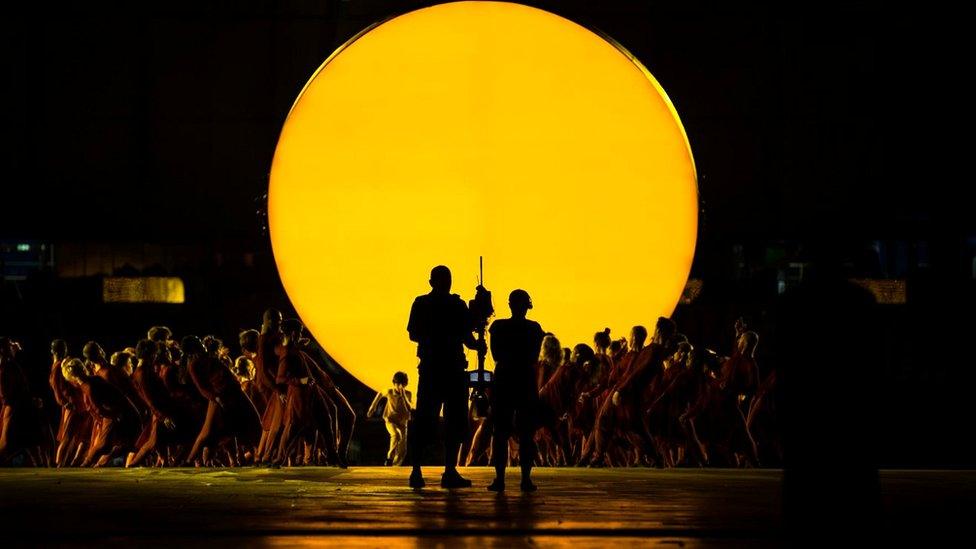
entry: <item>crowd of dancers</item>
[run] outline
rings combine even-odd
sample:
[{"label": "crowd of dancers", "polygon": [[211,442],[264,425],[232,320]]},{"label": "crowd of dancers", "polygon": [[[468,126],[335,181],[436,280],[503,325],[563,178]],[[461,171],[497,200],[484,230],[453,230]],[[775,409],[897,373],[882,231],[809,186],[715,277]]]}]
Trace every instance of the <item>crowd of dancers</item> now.
[{"label": "crowd of dancers", "polygon": [[[16,462],[38,466],[72,467],[131,466],[346,465],[346,455],[356,418],[353,407],[307,350],[301,322],[268,309],[260,329],[240,332],[238,356],[216,336],[187,336],[176,342],[168,327],[151,327],[146,338],[109,356],[97,342],[89,341],[75,357],[62,339],[52,342],[49,384],[61,417],[54,425],[38,394],[32,392],[18,358],[19,344],[8,338],[0,338],[0,404],[2,408],[0,465]],[[670,319],[660,317],[651,336],[643,326],[634,326],[628,339],[612,339],[609,329],[596,333],[593,343],[564,348],[554,334],[546,334],[536,369],[538,408],[533,418],[535,465],[646,466],[754,466],[779,462],[781,455],[775,410],[775,370],[761,373],[754,356],[760,338],[740,319],[734,325],[734,346],[727,357],[689,343]],[[391,437],[387,465],[404,463],[411,400],[405,373],[398,372],[382,413]],[[492,441],[491,417],[478,418],[470,414],[470,435],[457,457],[465,465],[488,465],[499,446]],[[506,461],[517,464],[520,452],[508,451]],[[511,437],[507,445],[517,448],[520,437]],[[369,414],[378,408],[382,396],[377,395]]]},{"label": "crowd of dancers", "polygon": [[0,444],[0,466],[17,460],[25,465],[67,467],[138,466],[216,466],[306,464],[346,466],[346,453],[355,422],[353,407],[307,350],[301,322],[294,319],[284,320],[278,311],[267,310],[260,330],[244,330],[239,337],[240,354],[235,358],[219,338],[187,336],[176,342],[169,327],[151,327],[146,338],[109,356],[96,341],[85,343],[80,356],[73,356],[65,340],[52,341],[49,385],[60,412],[60,420],[53,426],[40,398],[31,391],[22,365],[18,363],[19,343],[0,336],[0,405],[2,409]]},{"label": "crowd of dancers", "polygon": [[[759,338],[740,317],[734,324],[734,346],[727,357],[703,347],[693,346],[669,318],[659,318],[649,342],[647,329],[640,325],[632,328],[629,339],[612,339],[609,328],[595,334],[593,347],[582,343],[566,349],[552,333],[545,336],[536,369],[539,397],[533,439],[537,464],[552,466],[573,465],[598,466],[755,466],[781,463],[782,455],[776,412],[774,369],[761,374],[755,358]],[[465,465],[485,464],[492,460],[490,417],[475,421],[474,435],[463,451]],[[518,452],[508,451],[509,464],[516,464]],[[507,442],[512,448],[518,445],[517,438]]]}]

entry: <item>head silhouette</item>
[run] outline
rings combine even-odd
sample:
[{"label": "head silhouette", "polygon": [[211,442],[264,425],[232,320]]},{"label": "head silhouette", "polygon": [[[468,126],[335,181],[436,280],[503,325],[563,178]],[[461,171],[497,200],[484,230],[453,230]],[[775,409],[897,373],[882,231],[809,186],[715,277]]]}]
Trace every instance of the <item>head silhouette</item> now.
[{"label": "head silhouette", "polygon": [[112,354],[109,361],[110,365],[115,368],[125,370],[130,369],[132,357],[132,355],[125,351],[120,351]]},{"label": "head silhouette", "polygon": [[153,326],[148,331],[147,338],[156,342],[163,342],[172,339],[172,332],[167,326]]},{"label": "head silhouette", "polygon": [[56,358],[65,358],[68,353],[68,347],[66,341],[62,339],[54,339],[51,344],[51,354]]},{"label": "head silhouette", "polygon": [[281,328],[284,335],[294,342],[301,338],[304,328],[304,327],[300,320],[296,318],[290,318],[282,322]]},{"label": "head silhouette", "polygon": [[101,346],[96,341],[89,341],[84,345],[82,354],[87,361],[104,365],[107,361],[105,353]]},{"label": "head silhouette", "polygon": [[528,310],[533,308],[531,299],[528,293],[524,290],[520,289],[516,289],[511,292],[509,298],[509,304],[513,317],[525,317]]},{"label": "head silhouette", "polygon": [[746,331],[740,335],[737,341],[737,351],[744,356],[752,357],[755,353],[759,338],[757,333],[752,331]]},{"label": "head silhouette", "polygon": [[664,317],[659,317],[656,323],[654,338],[653,337],[654,342],[667,345],[675,336],[677,332],[676,325],[671,319]]},{"label": "head silhouette", "polygon": [[207,352],[216,355],[219,351],[223,344],[223,343],[220,339],[213,335],[207,335],[201,340]]},{"label": "head silhouette", "polygon": [[245,356],[238,356],[234,363],[233,373],[239,378],[246,380],[252,380],[254,368],[253,361]]},{"label": "head silhouette", "polygon": [[88,375],[83,363],[79,358],[71,358],[62,363],[62,374],[65,379],[71,383],[76,385],[80,383],[83,378]]},{"label": "head silhouette", "polygon": [[605,328],[603,331],[595,333],[593,341],[596,348],[598,352],[605,353],[611,343],[610,330],[609,328]]},{"label": "head silhouette", "polygon": [[630,340],[630,348],[635,351],[640,351],[644,346],[648,335],[647,330],[644,326],[638,325],[632,328]]},{"label": "head silhouette", "polygon": [[582,367],[584,363],[593,359],[595,354],[592,348],[588,345],[580,343],[576,345],[573,349],[571,358],[571,362],[578,367]]},{"label": "head silhouette", "polygon": [[394,385],[406,386],[408,383],[408,378],[407,374],[401,371],[399,371],[394,374],[392,381]]},{"label": "head silhouette", "polygon": [[626,339],[620,338],[622,339],[614,339],[610,344],[609,349],[611,355],[616,355],[621,352],[625,350],[627,344]]},{"label": "head silhouette", "polygon": [[189,335],[182,338],[180,346],[185,356],[202,355],[206,353],[206,349],[200,339],[195,336]]},{"label": "head silhouette", "polygon": [[686,341],[682,341],[677,346],[671,360],[672,364],[677,365],[684,366],[689,356],[693,349],[692,345]]},{"label": "head silhouette", "polygon": [[151,365],[156,359],[159,348],[158,343],[149,339],[145,339],[138,342],[136,348],[136,357],[139,362]]},{"label": "head silhouette", "polygon": [[547,363],[554,367],[559,365],[563,360],[563,349],[559,340],[552,334],[548,334],[544,336],[541,347],[539,361]]},{"label": "head silhouette", "polygon": [[282,320],[282,316],[281,312],[273,308],[269,308],[263,313],[262,328],[262,332],[266,333],[271,332],[275,332],[279,330]]},{"label": "head silhouette", "polygon": [[431,270],[429,282],[432,289],[435,293],[449,293],[452,285],[452,276],[450,270],[445,265],[440,265],[435,267]]},{"label": "head silhouette", "polygon": [[737,339],[739,337],[748,330],[748,324],[745,318],[740,316],[736,320],[734,323],[734,331]]},{"label": "head silhouette", "polygon": [[239,333],[239,343],[242,351],[247,352],[256,353],[258,348],[259,333],[257,330],[249,329]]}]

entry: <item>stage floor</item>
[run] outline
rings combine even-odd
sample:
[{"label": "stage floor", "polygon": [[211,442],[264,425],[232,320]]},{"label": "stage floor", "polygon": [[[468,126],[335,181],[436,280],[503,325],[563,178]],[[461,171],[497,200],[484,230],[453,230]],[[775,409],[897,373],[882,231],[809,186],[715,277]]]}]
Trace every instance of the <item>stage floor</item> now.
[{"label": "stage floor", "polygon": [[[425,468],[429,488],[416,492],[406,487],[408,468],[354,467],[347,470],[328,468],[293,468],[85,470],[0,469],[0,546],[15,539],[21,542],[121,546],[187,546],[206,545],[263,546],[336,545],[346,547],[442,546],[565,547],[579,548],[612,544],[703,546],[776,546],[782,544],[781,472],[773,470],[537,469],[534,475],[540,491],[532,494],[519,493],[517,469],[509,472],[509,491],[499,496],[484,489],[494,474],[489,468],[461,469],[476,484],[470,489],[450,491],[439,489],[439,468]],[[953,471],[886,471],[881,474],[885,522],[888,526],[923,521],[974,511],[976,473]]]}]

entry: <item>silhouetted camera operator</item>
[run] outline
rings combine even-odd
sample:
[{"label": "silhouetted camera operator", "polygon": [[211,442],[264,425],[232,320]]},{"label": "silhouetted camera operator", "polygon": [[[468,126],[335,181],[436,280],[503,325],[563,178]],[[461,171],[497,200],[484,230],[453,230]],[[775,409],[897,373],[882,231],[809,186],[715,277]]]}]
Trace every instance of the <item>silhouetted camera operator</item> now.
[{"label": "silhouetted camera operator", "polygon": [[417,355],[419,359],[417,405],[414,423],[414,432],[410,438],[410,457],[413,467],[408,484],[413,488],[422,488],[425,484],[420,467],[423,451],[436,431],[437,420],[442,404],[444,408],[445,427],[444,440],[445,469],[440,486],[447,488],[470,487],[471,481],[460,476],[456,469],[459,447],[467,432],[468,390],[464,346],[486,354],[486,345],[473,337],[474,325],[466,303],[457,295],[450,293],[452,283],[451,272],[446,266],[438,266],[431,270],[429,283],[432,289],[430,293],[417,297],[413,303],[407,328],[410,339],[418,344]]}]

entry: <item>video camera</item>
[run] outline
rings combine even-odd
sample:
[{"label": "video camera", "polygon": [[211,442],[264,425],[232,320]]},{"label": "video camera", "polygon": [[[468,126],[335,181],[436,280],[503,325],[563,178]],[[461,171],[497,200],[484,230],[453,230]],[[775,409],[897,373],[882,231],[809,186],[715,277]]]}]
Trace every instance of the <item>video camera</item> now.
[{"label": "video camera", "polygon": [[[484,287],[483,268],[483,258],[479,257],[479,274],[475,297],[469,303],[469,312],[473,320],[477,340],[485,343],[485,334],[489,320],[494,312],[491,297],[491,292]],[[473,405],[475,418],[487,417],[489,410],[489,401],[487,395],[487,390],[491,385],[493,374],[484,369],[485,359],[487,351],[478,351],[478,366],[477,370],[467,372],[468,376],[468,385],[472,389],[471,400]]]}]

